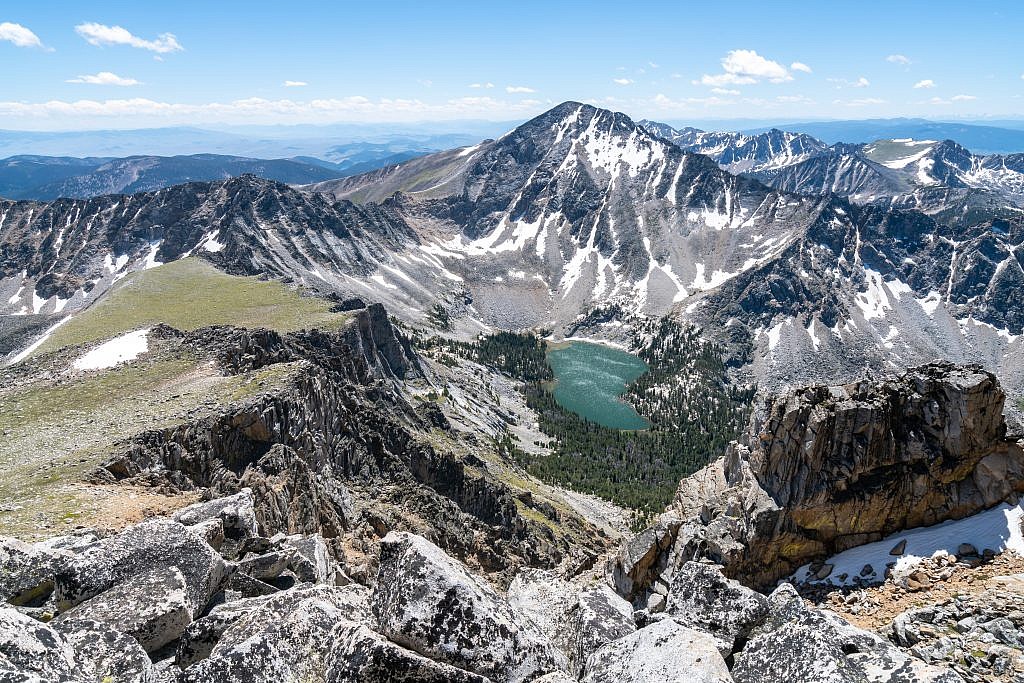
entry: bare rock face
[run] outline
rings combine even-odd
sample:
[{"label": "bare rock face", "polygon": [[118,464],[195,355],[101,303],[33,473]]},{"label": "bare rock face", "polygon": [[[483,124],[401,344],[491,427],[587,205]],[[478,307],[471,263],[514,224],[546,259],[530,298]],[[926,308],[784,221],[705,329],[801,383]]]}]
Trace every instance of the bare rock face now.
[{"label": "bare rock face", "polygon": [[533,622],[569,660],[573,673],[581,672],[589,655],[601,647],[636,630],[631,605],[605,584],[584,586],[571,582],[545,570],[527,569],[518,574],[508,589],[508,599],[513,608]]},{"label": "bare rock face", "polygon": [[219,554],[201,538],[179,523],[165,519],[156,518],[131,527],[76,556],[73,562],[56,574],[54,596],[59,608],[64,611],[117,585],[125,583],[154,570],[173,566],[179,570],[184,582],[185,599],[188,607],[195,613],[201,612],[219,589],[226,574],[226,564]]},{"label": "bare rock face", "polygon": [[[1024,491],[1024,448],[1007,438],[1003,412],[1005,397],[995,377],[979,367],[934,363],[913,369],[898,378],[836,387],[812,386],[770,400],[764,414],[726,455],[681,483],[675,502],[659,528],[676,530],[666,555],[663,535],[650,538],[644,547],[623,549],[610,567],[610,577],[623,595],[636,601],[657,579],[670,580],[672,572],[690,558],[706,558],[724,566],[726,574],[754,586],[768,587],[803,564],[902,530],[969,516]],[[639,571],[635,557],[643,557],[646,571]]]},{"label": "bare rock face", "polygon": [[99,681],[108,676],[118,683],[155,683],[159,680],[154,666],[146,652],[137,640],[107,623],[84,618],[80,619],[64,619],[52,626],[64,637],[76,653],[81,669],[96,672]]},{"label": "bare rock face", "polygon": [[728,668],[718,651],[716,641],[711,636],[688,628],[671,619],[663,619],[603,647],[589,657],[583,683],[733,683]]},{"label": "bare rock face", "polygon": [[193,618],[193,609],[188,602],[186,582],[180,570],[174,566],[158,568],[136,575],[100,594],[57,616],[53,623],[58,624],[66,621],[91,620],[106,624],[134,638],[146,652],[153,652],[178,639]]},{"label": "bare rock face", "polygon": [[950,670],[931,666],[906,654],[875,634],[856,628],[832,613],[808,608],[790,584],[784,584],[770,596],[770,613],[764,623],[756,629],[742,651],[737,652],[732,674],[736,683],[862,683],[869,681],[913,683],[963,683],[963,678]]},{"label": "bare rock face", "polygon": [[79,681],[75,650],[63,636],[48,626],[20,613],[12,608],[0,608],[0,680],[21,681]]},{"label": "bare rock face", "polygon": [[686,563],[675,573],[667,600],[665,612],[683,625],[709,633],[716,639],[723,656],[728,656],[746,639],[753,628],[765,619],[768,609],[768,601],[763,595],[723,576],[719,568],[691,561]]},{"label": "bare rock face", "polygon": [[533,623],[514,611],[505,599],[430,542],[418,536],[401,532],[391,532],[382,542],[377,587],[371,602],[372,611],[380,632],[396,643],[427,656],[479,674],[501,683],[516,683],[529,680],[543,673],[569,668],[566,658],[552,646]]}]

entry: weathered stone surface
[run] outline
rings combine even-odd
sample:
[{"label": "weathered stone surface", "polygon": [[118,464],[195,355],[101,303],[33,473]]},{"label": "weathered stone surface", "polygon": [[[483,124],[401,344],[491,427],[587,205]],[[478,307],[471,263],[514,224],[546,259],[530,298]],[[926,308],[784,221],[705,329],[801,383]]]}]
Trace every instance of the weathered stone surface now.
[{"label": "weathered stone surface", "polygon": [[175,566],[184,578],[187,603],[193,613],[200,613],[220,586],[225,576],[226,566],[219,554],[203,540],[179,523],[160,518],[155,518],[129,528],[117,535],[103,540],[98,544],[77,555],[72,563],[55,576],[54,596],[62,611],[113,587],[153,570]]},{"label": "weathered stone surface", "polygon": [[78,681],[79,666],[75,659],[75,651],[63,636],[52,628],[20,613],[16,609],[0,607],[0,664],[6,663],[8,670],[3,681],[35,680],[51,682]]},{"label": "weathered stone surface", "polygon": [[326,674],[324,659],[333,646],[334,638],[332,631],[338,622],[365,621],[369,618],[367,589],[356,586],[335,587],[321,586],[304,586],[263,598],[258,598],[243,606],[227,604],[213,609],[204,626],[206,633],[196,633],[195,647],[179,655],[182,663],[194,662],[203,655],[205,648],[199,641],[217,640],[207,657],[185,669],[181,683],[217,683],[223,681],[270,682],[285,680],[323,681]]},{"label": "weathered stone surface", "polygon": [[244,558],[237,563],[237,571],[263,581],[275,579],[280,576],[290,565],[295,551],[290,548],[286,550],[275,551],[259,555]]},{"label": "weathered stone surface", "polygon": [[299,581],[310,583],[334,583],[336,578],[336,567],[327,545],[321,535],[317,534],[307,536],[297,535],[288,536],[284,539],[284,543],[295,550],[290,559],[289,567]]},{"label": "weathered stone surface", "polygon": [[894,683],[962,683],[962,678],[952,671],[927,665],[922,661],[909,656],[875,634],[856,628],[832,613],[808,608],[790,584],[783,584],[770,597],[770,609],[767,621],[754,631],[744,648],[736,656],[732,674],[737,683],[863,683],[869,681],[882,681]]},{"label": "weathered stone surface", "polygon": [[706,634],[688,628],[667,617],[603,647],[588,657],[583,683],[731,683],[732,679],[725,662],[719,653],[714,639]]},{"label": "weathered stone surface", "polygon": [[185,578],[176,566],[164,568],[157,568],[134,575],[56,617],[53,623],[93,620],[107,625],[133,637],[147,652],[152,653],[178,638],[193,618],[193,609],[188,599]]},{"label": "weathered stone surface", "polygon": [[566,655],[574,672],[580,671],[589,655],[602,646],[635,631],[633,611],[630,605],[605,584],[584,587],[561,578],[547,570],[525,569],[518,574],[508,589],[508,602],[516,612],[524,615],[537,625],[550,641]]},{"label": "weathered stone surface", "polygon": [[37,603],[46,598],[53,591],[53,577],[60,567],[66,566],[74,558],[71,553],[62,549],[30,544],[14,538],[0,537],[0,601],[20,605],[28,605]]},{"label": "weathered stone surface", "polygon": [[146,652],[136,639],[116,629],[109,624],[91,619],[65,619],[53,624],[54,629],[63,635],[76,653],[76,659],[81,669],[92,672],[94,681],[112,681],[116,683],[157,683],[158,677],[154,666]]},{"label": "weathered stone surface", "polygon": [[246,488],[233,495],[193,504],[178,511],[171,518],[187,526],[195,525],[213,519],[221,519],[226,535],[233,539],[242,539],[257,535],[258,531],[252,491]]},{"label": "weathered stone surface", "polygon": [[619,594],[630,598],[638,593],[640,589],[650,584],[654,577],[664,569],[667,559],[666,552],[672,545],[675,540],[680,524],[678,520],[666,519],[625,542],[620,548],[616,556],[609,565],[609,578]]},{"label": "weathered stone surface", "polygon": [[684,564],[674,575],[668,596],[665,612],[684,625],[711,635],[719,642],[723,657],[728,656],[742,640],[746,638],[752,629],[764,620],[768,612],[768,601],[765,596],[725,577],[719,567],[690,561]]},{"label": "weathered stone surface", "polygon": [[331,648],[325,663],[325,683],[489,683],[491,679],[422,656],[395,644],[361,624],[341,622],[336,627]]},{"label": "weathered stone surface", "polygon": [[517,613],[492,589],[429,541],[409,533],[391,532],[381,542],[380,567],[371,606],[379,631],[395,642],[433,659],[444,661],[500,682],[517,683],[547,672],[569,667],[566,658],[548,642],[537,627]]},{"label": "weathered stone surface", "polygon": [[[732,445],[728,454],[681,483],[670,519],[683,519],[671,551],[644,554],[645,564],[673,569],[687,560],[706,558],[724,566],[726,574],[758,587],[767,587],[804,564],[905,529],[969,516],[1024,490],[1024,449],[1007,438],[1003,410],[1005,396],[994,376],[979,367],[934,363],[910,370],[897,378],[834,387],[814,386],[793,391],[769,401],[764,415],[754,420],[742,443]],[[638,577],[632,553],[620,554],[610,570],[619,592],[631,599],[641,596],[654,580],[650,572]],[[632,584],[620,579],[633,574]]]}]

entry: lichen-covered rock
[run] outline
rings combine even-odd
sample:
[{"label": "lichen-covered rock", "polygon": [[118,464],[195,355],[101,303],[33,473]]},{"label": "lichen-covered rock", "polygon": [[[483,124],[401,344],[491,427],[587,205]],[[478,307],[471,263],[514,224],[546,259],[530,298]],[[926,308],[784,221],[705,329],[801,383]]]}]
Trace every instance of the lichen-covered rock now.
[{"label": "lichen-covered rock", "polygon": [[65,637],[76,653],[76,660],[81,668],[92,672],[94,681],[112,681],[116,683],[158,683],[157,672],[146,652],[136,639],[114,628],[110,624],[86,618],[80,619],[65,619],[53,624],[54,628]]},{"label": "lichen-covered rock", "polygon": [[16,609],[0,607],[0,672],[4,672],[2,664],[7,663],[8,672],[4,674],[3,681],[38,680],[53,683],[59,683],[82,680],[79,676],[80,669],[75,657],[74,649],[63,636],[52,628],[20,613]]},{"label": "lichen-covered rock", "polygon": [[0,536],[0,601],[20,605],[30,605],[45,599],[53,591],[53,577],[60,568],[70,563],[74,556],[66,550],[37,544],[33,545],[14,538]]},{"label": "lichen-covered rock", "polygon": [[765,596],[725,577],[719,567],[690,561],[686,563],[674,574],[668,596],[665,612],[680,623],[713,636],[719,643],[723,657],[729,656],[739,642],[745,639],[752,629],[764,620],[768,612],[768,601]]},{"label": "lichen-covered rock", "polygon": [[517,683],[550,671],[568,668],[568,661],[531,622],[515,612],[495,591],[427,540],[409,533],[391,532],[382,540],[379,572],[371,606],[379,631],[393,641],[430,658],[444,661],[503,683]]},{"label": "lichen-covered rock", "polygon": [[296,551],[290,548],[252,556],[244,558],[237,563],[237,571],[257,579],[265,581],[277,578],[288,568]]},{"label": "lichen-covered rock", "polygon": [[134,575],[56,617],[54,623],[91,620],[105,624],[133,637],[149,654],[178,638],[193,618],[193,610],[186,594],[187,586],[184,578],[178,567],[154,568]]},{"label": "lichen-covered rock", "polygon": [[98,544],[77,555],[71,564],[56,574],[54,595],[59,608],[63,611],[116,585],[124,583],[153,570],[174,566],[180,571],[185,583],[185,593],[189,608],[195,613],[202,613],[214,593],[219,590],[226,573],[226,566],[220,555],[202,539],[178,522],[160,518],[155,518],[130,527],[119,534],[103,540]]},{"label": "lichen-covered rock", "polygon": [[602,647],[588,658],[582,682],[587,683],[733,683],[728,668],[718,650],[716,641],[706,634],[688,628],[668,617]]},{"label": "lichen-covered rock", "polygon": [[518,573],[508,590],[508,600],[513,609],[529,618],[569,659],[572,671],[577,672],[582,669],[587,657],[598,648],[635,630],[633,611],[630,605],[604,583],[586,588],[566,580],[549,571],[526,568]]},{"label": "lichen-covered rock", "polygon": [[490,679],[425,657],[397,645],[363,625],[350,622],[338,624],[333,635],[333,642],[326,661],[325,683],[490,683]]},{"label": "lichen-covered rock", "polygon": [[742,650],[736,654],[732,675],[737,683],[963,683],[963,679],[954,672],[927,664],[906,654],[877,635],[857,628],[831,613],[807,607],[791,585],[783,584],[770,597],[769,615],[764,624],[755,630]]},{"label": "lichen-covered rock", "polygon": [[325,658],[333,646],[334,638],[332,631],[338,623],[366,621],[369,617],[367,589],[353,585],[344,587],[302,586],[264,598],[258,598],[242,606],[227,604],[213,608],[204,625],[205,633],[197,632],[193,650],[181,656],[182,665],[193,662],[203,654],[197,641],[201,639],[216,640],[207,657],[185,668],[181,683],[217,683],[228,681],[269,683],[284,680],[323,681],[326,674]]}]

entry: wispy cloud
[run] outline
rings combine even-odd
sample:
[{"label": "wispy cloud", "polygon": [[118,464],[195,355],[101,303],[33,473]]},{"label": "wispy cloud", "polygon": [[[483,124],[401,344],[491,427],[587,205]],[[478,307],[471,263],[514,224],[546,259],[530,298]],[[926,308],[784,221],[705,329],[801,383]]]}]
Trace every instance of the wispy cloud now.
[{"label": "wispy cloud", "polygon": [[858,98],[847,101],[835,100],[833,104],[839,104],[851,107],[860,107],[885,104],[886,100],[878,98]]},{"label": "wispy cloud", "polygon": [[304,81],[292,80],[286,80],[282,83],[284,87],[304,87],[308,85],[308,83]]},{"label": "wispy cloud", "polygon": [[807,64],[800,62],[794,62],[790,65],[790,69],[794,71],[798,71],[806,73],[812,73],[812,69]]},{"label": "wispy cloud", "polygon": [[909,58],[902,54],[891,54],[886,57],[886,61],[892,63],[906,66],[911,64],[912,62]]},{"label": "wispy cloud", "polygon": [[723,88],[717,87],[711,89],[712,93],[720,95],[726,95],[735,96],[740,94],[739,90]]},{"label": "wispy cloud", "polygon": [[140,85],[141,82],[133,78],[122,77],[111,72],[104,71],[93,75],[80,75],[76,78],[67,80],[68,83],[74,83],[113,86],[131,86]]},{"label": "wispy cloud", "polygon": [[913,89],[927,89],[934,88],[935,84],[933,80],[929,79],[925,79],[920,81],[919,81],[913,85]]},{"label": "wispy cloud", "polygon": [[715,87],[722,87],[728,85],[749,85],[764,80],[777,83],[794,80],[788,69],[781,64],[760,55],[754,50],[739,49],[730,51],[721,61],[723,73],[719,74],[706,74],[693,83]]},{"label": "wispy cloud", "polygon": [[82,99],[73,101],[53,100],[42,102],[0,101],[0,120],[25,120],[36,126],[46,122],[64,128],[69,121],[79,126],[91,121],[110,121],[128,117],[160,123],[227,122],[335,122],[340,118],[356,121],[417,121],[427,117],[455,119],[479,117],[489,117],[497,120],[537,113],[546,104],[536,100],[511,101],[485,97],[464,97],[433,103],[415,99],[371,99],[360,96],[300,101],[284,99],[249,98],[227,102],[185,103],[158,101],[142,98],[99,100]]},{"label": "wispy cloud", "polygon": [[474,89],[491,89],[495,87],[493,83],[489,82],[484,83],[472,83],[467,87]]},{"label": "wispy cloud", "polygon": [[630,79],[626,78],[616,78],[611,80],[615,83],[623,86],[632,84],[634,82]]},{"label": "wispy cloud", "polygon": [[531,87],[523,86],[506,86],[505,91],[510,94],[521,93],[534,93],[537,91]]},{"label": "wispy cloud", "polygon": [[20,24],[8,22],[4,22],[0,24],[0,41],[4,41],[9,42],[18,47],[35,48],[47,49],[36,34],[31,30]]},{"label": "wispy cloud", "polygon": [[851,83],[851,87],[858,88],[870,87],[870,82],[866,77],[861,76],[855,82]]},{"label": "wispy cloud", "polygon": [[161,54],[179,51],[184,49],[177,40],[175,35],[170,33],[163,33],[153,40],[147,40],[134,35],[125,28],[118,26],[109,26],[97,23],[90,22],[77,25],[74,30],[90,44],[95,46],[124,45],[147,50]]},{"label": "wispy cloud", "polygon": [[963,94],[959,94],[952,97],[951,101],[955,102],[966,101],[972,101],[978,99],[976,96]]}]

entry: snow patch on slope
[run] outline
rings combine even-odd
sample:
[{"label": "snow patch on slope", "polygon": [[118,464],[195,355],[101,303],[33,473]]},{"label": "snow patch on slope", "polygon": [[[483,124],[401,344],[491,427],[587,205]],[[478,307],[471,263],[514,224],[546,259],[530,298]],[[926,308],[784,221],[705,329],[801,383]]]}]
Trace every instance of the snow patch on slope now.
[{"label": "snow patch on slope", "polygon": [[145,328],[118,336],[100,345],[79,358],[73,363],[73,367],[78,370],[93,370],[110,368],[122,363],[132,361],[140,355],[148,351],[148,336],[149,328]]}]

